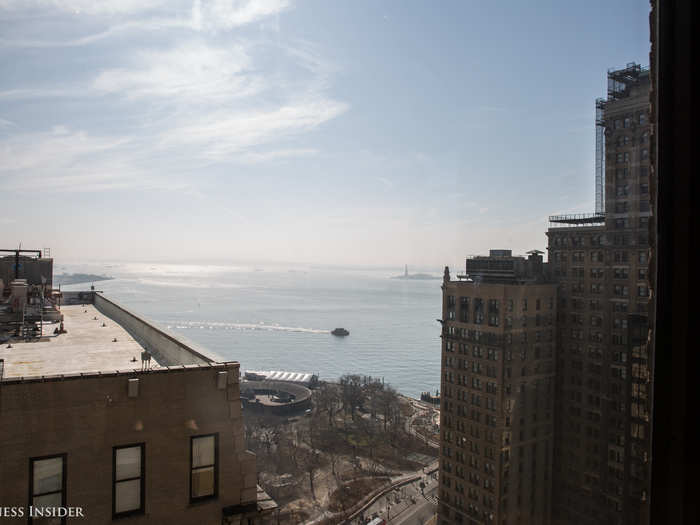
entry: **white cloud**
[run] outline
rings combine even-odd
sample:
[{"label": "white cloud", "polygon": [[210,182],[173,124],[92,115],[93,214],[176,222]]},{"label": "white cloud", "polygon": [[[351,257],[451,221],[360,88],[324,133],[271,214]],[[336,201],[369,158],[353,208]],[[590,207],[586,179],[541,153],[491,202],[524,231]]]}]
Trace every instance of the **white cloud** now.
[{"label": "white cloud", "polygon": [[328,99],[322,98],[315,100],[302,100],[290,103],[278,108],[239,112],[213,111],[198,121],[181,125],[163,133],[161,139],[161,146],[196,145],[201,147],[201,154],[211,159],[225,159],[252,147],[269,143],[299,133],[312,130],[321,124],[336,117],[346,111],[348,106],[344,103]]},{"label": "white cloud", "polygon": [[59,10],[77,14],[100,15],[130,14],[149,10],[167,3],[167,0],[0,0],[0,8],[8,10],[34,10],[39,8]]},{"label": "white cloud", "polygon": [[166,107],[167,126],[162,123],[156,126],[157,144],[161,149],[188,149],[193,156],[217,161],[228,158],[240,162],[256,163],[295,156],[309,156],[317,151],[313,148],[290,149],[273,147],[267,152],[254,151],[257,147],[313,129],[347,111],[347,104],[331,99],[325,92],[333,65],[325,62],[311,48],[300,51],[284,48],[300,68],[292,74],[276,74],[274,83],[257,70],[249,49],[242,42],[226,48],[214,47],[199,41],[191,41],[164,51],[141,51],[129,60],[130,65],[102,71],[91,84],[94,91],[117,94],[131,100],[147,97]]},{"label": "white cloud", "polygon": [[139,159],[140,153],[128,139],[92,136],[83,131],[73,131],[64,126],[54,126],[51,131],[23,134],[0,141],[0,183],[5,191],[30,191],[43,190],[76,192],[93,191],[121,188],[170,188],[180,186],[171,180],[159,179],[156,172],[152,172]]},{"label": "white cloud", "polygon": [[53,166],[55,170],[61,168],[70,169],[77,158],[84,155],[103,152],[117,147],[124,144],[124,139],[112,139],[92,137],[82,131],[71,132],[62,126],[56,126],[49,132],[43,132],[14,136],[0,142],[0,175],[12,172],[21,171],[28,174],[44,167]]},{"label": "white cloud", "polygon": [[[289,0],[0,0],[0,10],[37,14],[39,10],[69,13],[73,15],[84,15],[118,22],[101,32],[63,41],[49,41],[25,39],[1,41],[7,45],[33,47],[56,46],[76,46],[88,44],[128,30],[137,30],[148,31],[169,28],[187,28],[198,31],[204,30],[208,31],[227,30],[246,25],[277,15],[289,8],[291,4]],[[149,16],[158,9],[169,14],[166,18]]]},{"label": "white cloud", "polygon": [[290,4],[289,0],[214,0],[209,2],[195,1],[192,8],[192,19],[197,22],[196,26],[207,28],[221,28],[228,29],[252,23],[273,15],[276,15],[289,8]]},{"label": "white cloud", "polygon": [[106,70],[100,73],[93,82],[93,87],[99,91],[110,93],[119,93],[129,98],[152,96],[161,97],[186,97],[190,103],[213,102],[255,94],[263,89],[263,80],[259,75],[246,73],[251,64],[250,58],[242,46],[238,45],[223,49],[213,47],[197,42],[190,42],[165,51],[140,51],[133,60],[134,66]]},{"label": "white cloud", "polygon": [[[115,61],[94,71],[85,70],[74,77],[63,77],[63,83],[22,87],[5,84],[0,100],[33,99],[44,104],[57,102],[42,99],[92,97],[91,104],[105,104],[106,117],[112,118],[114,97],[119,97],[118,127],[106,134],[97,127],[78,130],[67,120],[68,126],[44,125],[44,131],[20,132],[12,122],[0,119],[0,181],[5,190],[35,187],[60,191],[93,191],[101,189],[170,186],[175,172],[185,180],[209,163],[224,161],[255,164],[317,155],[314,145],[288,145],[279,142],[312,130],[347,111],[348,106],[327,94],[335,67],[308,42],[296,42],[293,48],[277,41],[251,41],[244,35],[207,35],[275,16],[291,6],[289,0],[217,0],[209,1],[145,0],[108,3],[89,0],[0,0],[0,10],[27,10],[30,18],[43,9],[83,15],[68,14],[78,30],[108,27],[102,32],[63,41],[64,45],[88,45],[122,31],[140,31],[149,36],[152,30],[162,30],[148,48],[130,46],[108,58]],[[267,59],[272,52],[278,59],[271,70]],[[177,182],[174,186],[192,191],[192,186]],[[88,16],[96,19],[80,24]],[[51,39],[51,31],[46,32],[47,41]]]},{"label": "white cloud", "polygon": [[236,156],[235,160],[243,163],[254,164],[266,162],[313,156],[317,154],[318,150],[311,148],[297,148],[293,149],[282,149],[266,151],[263,152],[253,151]]}]

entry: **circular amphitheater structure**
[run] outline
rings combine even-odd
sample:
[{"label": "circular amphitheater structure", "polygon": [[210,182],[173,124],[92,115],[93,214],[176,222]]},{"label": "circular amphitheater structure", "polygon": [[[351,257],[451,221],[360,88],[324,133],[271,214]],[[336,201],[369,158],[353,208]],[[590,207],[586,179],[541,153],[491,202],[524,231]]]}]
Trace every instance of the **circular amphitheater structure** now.
[{"label": "circular amphitheater structure", "polygon": [[260,413],[274,415],[286,415],[303,411],[311,407],[311,390],[301,384],[283,381],[269,380],[243,380],[240,385],[241,394],[240,394],[244,409]]}]

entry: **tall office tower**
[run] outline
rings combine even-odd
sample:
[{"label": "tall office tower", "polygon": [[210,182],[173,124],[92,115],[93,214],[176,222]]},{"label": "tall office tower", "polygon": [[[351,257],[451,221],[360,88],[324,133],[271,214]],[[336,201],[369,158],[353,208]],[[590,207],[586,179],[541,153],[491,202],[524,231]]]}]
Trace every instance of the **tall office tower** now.
[{"label": "tall office tower", "polygon": [[646,346],[648,295],[647,276],[649,205],[649,72],[633,62],[625,68],[608,72],[608,98],[597,101],[596,214],[550,216],[549,243],[549,260],[553,278],[558,282],[557,369],[553,510],[553,522],[557,524],[639,524],[646,512],[649,483],[649,360]]},{"label": "tall office tower", "polygon": [[533,251],[527,258],[511,256],[511,250],[491,250],[489,256],[466,259],[466,273],[452,280],[446,267],[443,285],[440,485],[439,524],[550,524],[552,469],[555,322],[556,318],[556,286],[548,279],[541,252]]}]

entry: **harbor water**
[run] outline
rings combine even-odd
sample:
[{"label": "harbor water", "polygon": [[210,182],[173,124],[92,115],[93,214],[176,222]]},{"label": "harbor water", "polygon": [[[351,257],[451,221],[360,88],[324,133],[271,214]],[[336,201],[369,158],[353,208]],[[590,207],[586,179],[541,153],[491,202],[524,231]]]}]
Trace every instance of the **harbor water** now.
[{"label": "harbor water", "polygon": [[[301,267],[128,263],[62,264],[56,260],[53,273],[90,273],[111,276],[115,279],[95,282],[95,288],[135,312],[214,351],[227,360],[240,361],[242,370],[280,370],[317,373],[321,379],[335,379],[346,372],[382,378],[403,394],[418,398],[423,391],[435,392],[440,382],[440,324],[435,320],[441,316],[441,281],[390,279],[396,270],[365,270]],[[351,335],[340,338],[329,333],[336,327],[346,328]],[[63,286],[63,290],[87,290],[91,283]]]}]

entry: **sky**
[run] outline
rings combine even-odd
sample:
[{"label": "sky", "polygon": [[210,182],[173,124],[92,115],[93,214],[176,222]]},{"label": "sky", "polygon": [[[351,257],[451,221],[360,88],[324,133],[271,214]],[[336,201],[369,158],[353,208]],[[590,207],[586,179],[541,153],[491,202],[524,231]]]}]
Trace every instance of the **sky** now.
[{"label": "sky", "polygon": [[548,215],[594,211],[594,100],[606,93],[606,71],[633,61],[648,65],[648,0],[533,1],[297,0],[0,0],[0,248],[49,248],[56,260],[258,261],[427,268],[462,265],[465,256],[485,253],[491,248],[510,248],[516,253],[545,248]]}]

